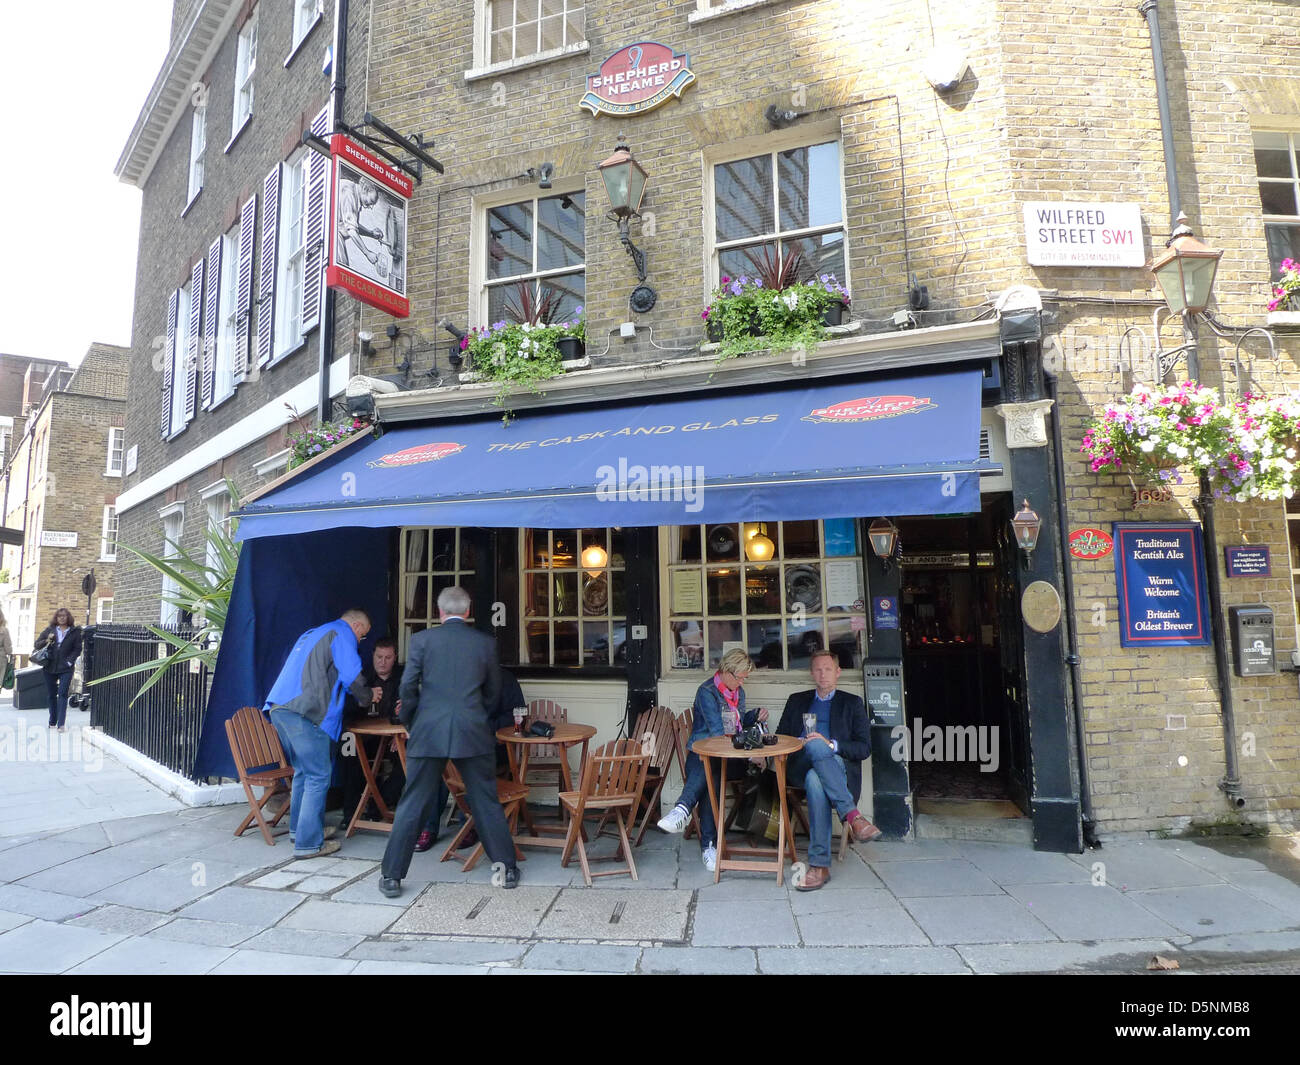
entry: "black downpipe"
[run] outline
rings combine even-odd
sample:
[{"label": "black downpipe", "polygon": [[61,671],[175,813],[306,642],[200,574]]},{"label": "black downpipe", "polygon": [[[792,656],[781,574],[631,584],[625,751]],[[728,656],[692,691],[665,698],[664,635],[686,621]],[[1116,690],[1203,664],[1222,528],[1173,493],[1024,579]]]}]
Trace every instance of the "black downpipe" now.
[{"label": "black downpipe", "polygon": [[1139,9],[1144,16],[1148,25],[1157,91],[1157,97],[1162,134],[1163,149],[1171,223],[1171,231],[1178,227],[1177,219],[1181,211],[1181,201],[1178,186],[1172,124],[1160,31],[1158,0],[1144,0]]},{"label": "black downpipe", "polygon": [[[318,422],[323,423],[329,420],[332,399],[329,378],[335,350],[336,292],[327,286],[325,293],[319,347],[319,359]],[[336,19],[331,68],[331,114],[335,129],[343,120],[343,109],[346,86],[346,59],[349,0],[336,0]],[[330,240],[327,232],[325,239]]]},{"label": "black downpipe", "polygon": [[1239,809],[1245,806],[1238,766],[1234,707],[1222,602],[1221,585],[1217,562],[1219,555],[1216,532],[1214,500],[1207,474],[1202,472],[1199,481],[1200,493],[1194,502],[1203,524],[1203,561],[1207,576],[1214,651],[1220,691],[1220,702],[1225,752],[1225,778],[1218,784],[1234,807]]},{"label": "black downpipe", "polygon": [[1085,844],[1092,849],[1101,845],[1097,837],[1097,824],[1092,801],[1083,718],[1083,701],[1080,672],[1081,659],[1078,652],[1074,589],[1068,539],[1069,523],[1060,414],[1056,375],[1049,372],[1045,374],[1049,397],[1052,401],[1051,416],[1057,496],[1057,522],[1062,558],[1063,586],[1065,602],[1063,614],[1073,707],[1082,819],[1082,830]]}]

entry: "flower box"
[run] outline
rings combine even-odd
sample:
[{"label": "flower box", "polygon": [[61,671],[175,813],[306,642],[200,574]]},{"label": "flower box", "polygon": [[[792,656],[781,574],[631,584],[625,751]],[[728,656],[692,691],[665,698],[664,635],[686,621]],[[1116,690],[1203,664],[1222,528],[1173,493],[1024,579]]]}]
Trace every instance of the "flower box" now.
[{"label": "flower box", "polygon": [[841,300],[834,300],[824,311],[822,317],[822,324],[826,327],[833,327],[841,325],[843,321],[844,314],[846,310],[846,304]]},{"label": "flower box", "polygon": [[585,354],[585,343],[581,338],[573,336],[564,336],[557,341],[557,346],[563,359],[566,363],[582,359]]},{"label": "flower box", "polygon": [[1277,310],[1267,312],[1267,323],[1269,327],[1282,331],[1291,332],[1300,331],[1300,311],[1289,311]]}]

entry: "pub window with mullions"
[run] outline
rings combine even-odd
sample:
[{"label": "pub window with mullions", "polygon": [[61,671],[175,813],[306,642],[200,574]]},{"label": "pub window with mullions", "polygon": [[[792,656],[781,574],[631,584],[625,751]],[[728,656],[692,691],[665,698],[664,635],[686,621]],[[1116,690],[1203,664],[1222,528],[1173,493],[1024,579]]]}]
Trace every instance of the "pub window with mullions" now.
[{"label": "pub window with mullions", "polygon": [[520,531],[522,625],[519,662],[524,665],[567,667],[625,666],[627,629],[623,530],[618,528],[559,529],[525,529]]},{"label": "pub window with mullions", "polygon": [[445,588],[458,585],[473,597],[475,591],[476,571],[475,550],[466,530],[455,528],[404,528],[402,532],[400,589],[401,613],[399,660],[405,663],[411,635],[439,624],[437,604],[438,595]]},{"label": "pub window with mullions", "polygon": [[826,647],[836,653],[843,668],[860,667],[865,626],[865,605],[855,523],[850,519],[678,526],[668,529],[667,586],[663,594],[669,612],[665,662],[671,670],[716,669],[723,653],[735,646],[746,650],[759,670],[807,670],[813,652]]}]

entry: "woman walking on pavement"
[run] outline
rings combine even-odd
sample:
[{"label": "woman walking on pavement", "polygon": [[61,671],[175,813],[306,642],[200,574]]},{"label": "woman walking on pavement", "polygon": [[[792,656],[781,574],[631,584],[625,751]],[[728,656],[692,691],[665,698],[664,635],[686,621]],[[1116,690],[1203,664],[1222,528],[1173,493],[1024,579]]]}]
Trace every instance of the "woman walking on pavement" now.
[{"label": "woman walking on pavement", "polygon": [[49,701],[49,727],[64,731],[69,688],[76,662],[82,648],[82,629],[76,625],[68,608],[58,608],[50,624],[37,638],[33,654],[44,648],[47,652],[43,666]]}]

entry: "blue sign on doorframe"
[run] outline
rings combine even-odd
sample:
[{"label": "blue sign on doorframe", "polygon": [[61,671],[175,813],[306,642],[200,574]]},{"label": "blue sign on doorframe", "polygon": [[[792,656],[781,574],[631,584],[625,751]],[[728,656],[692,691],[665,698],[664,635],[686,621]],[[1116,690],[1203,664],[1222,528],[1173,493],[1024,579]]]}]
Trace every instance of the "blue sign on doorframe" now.
[{"label": "blue sign on doorframe", "polygon": [[1167,645],[1202,646],[1210,643],[1208,598],[1204,573],[1201,526],[1194,523],[1114,523],[1114,550],[1122,647],[1138,647]]},{"label": "blue sign on doorframe", "polygon": [[898,601],[896,597],[877,596],[873,598],[873,627],[876,631],[887,630],[897,630],[899,626]]}]

